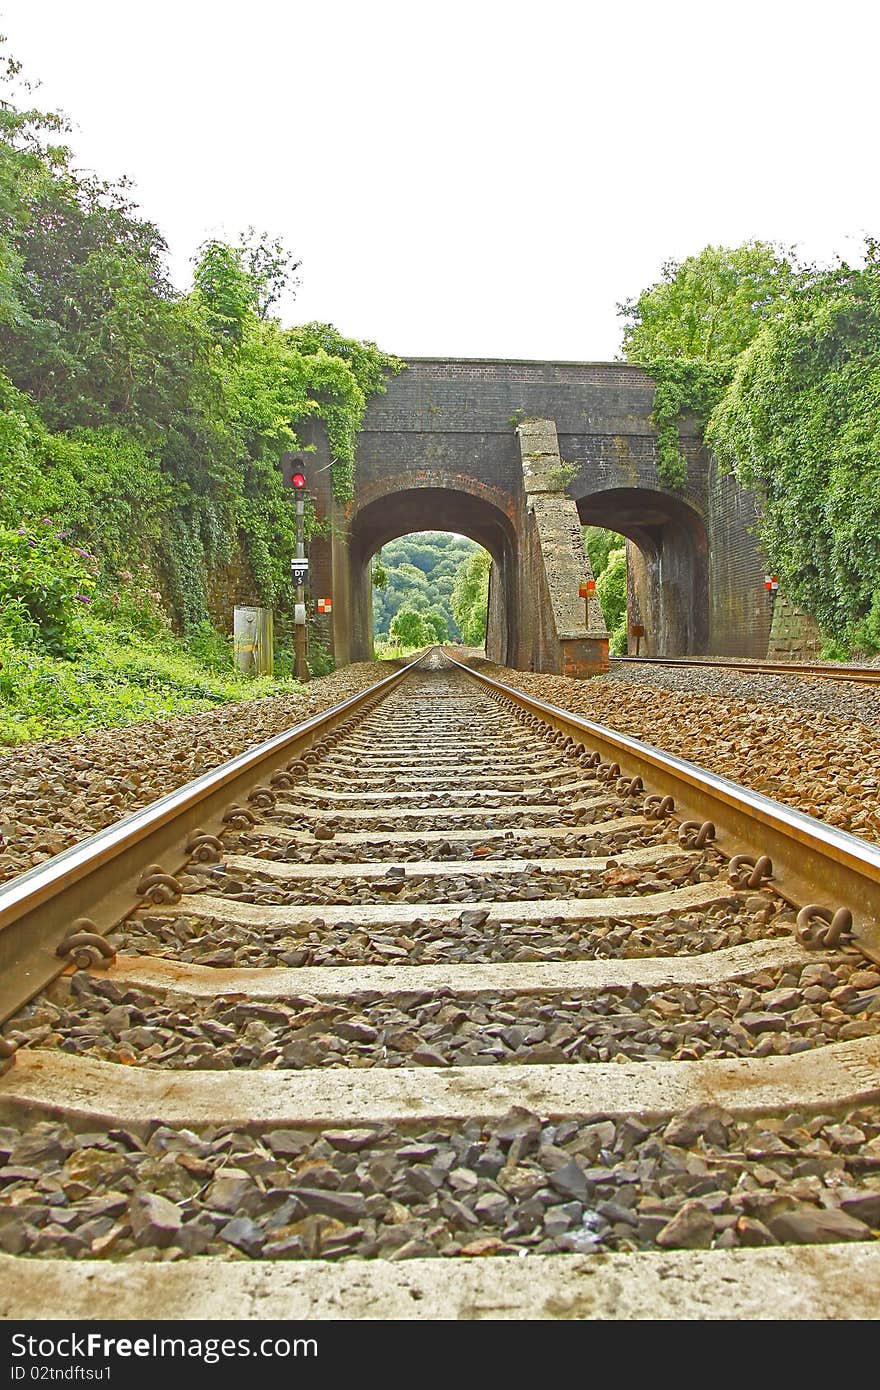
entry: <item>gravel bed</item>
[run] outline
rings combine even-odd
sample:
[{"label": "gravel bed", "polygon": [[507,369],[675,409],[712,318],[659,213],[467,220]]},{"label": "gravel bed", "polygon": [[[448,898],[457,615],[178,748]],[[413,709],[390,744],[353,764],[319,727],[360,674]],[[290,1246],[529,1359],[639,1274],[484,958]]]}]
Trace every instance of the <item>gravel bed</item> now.
[{"label": "gravel bed", "polygon": [[664,890],[717,877],[718,863],[706,867],[709,856],[696,852],[683,852],[673,860],[666,860],[656,871],[646,865],[629,867],[617,864],[612,857],[604,868],[571,872],[543,871],[537,866],[510,875],[495,871],[491,876],[406,873],[404,865],[394,866],[380,879],[358,880],[346,879],[299,880],[288,884],[258,879],[237,869],[220,865],[187,878],[187,893],[202,890],[239,901],[276,905],[327,905],[336,908],[351,904],[470,902],[489,900],[593,899],[604,895],[625,896]]},{"label": "gravel bed", "polygon": [[432,920],[427,905],[424,916],[402,928],[346,924],[344,907],[295,931],[286,925],[253,927],[179,915],[168,917],[157,911],[128,921],[109,938],[119,951],[155,955],[203,965],[248,967],[383,964],[429,964],[580,960],[697,954],[758,940],[792,935],[795,913],[769,894],[737,894],[725,883],[725,902],[716,906],[675,916],[667,912],[650,921],[630,922],[618,916],[573,926],[556,915],[534,922],[505,922],[485,908],[466,909],[455,922]]},{"label": "gravel bed", "polygon": [[528,694],[648,742],[868,840],[880,843],[880,694],[869,688],[799,677],[771,677],[696,668],[629,668],[581,682],[560,676],[526,673],[472,658],[473,666]]},{"label": "gravel bed", "polygon": [[[470,808],[478,809],[488,815],[495,810],[512,819],[516,805],[540,806],[564,814],[567,801],[573,804],[606,793],[602,783],[588,777],[565,784],[497,787],[490,781],[491,773],[486,772],[486,779],[492,790],[469,788],[452,791],[426,790],[395,777],[393,801],[388,796],[387,778],[382,796],[395,808],[430,811],[423,821],[423,828],[429,828],[435,821],[452,818]],[[278,797],[276,817],[281,823],[298,823],[319,815],[328,825],[336,821],[341,825],[351,819],[350,812],[375,812],[375,825],[388,828],[382,814],[382,800],[360,801],[358,793],[372,790],[359,779],[342,782],[353,799],[289,793]],[[514,823],[522,823],[521,815]],[[495,795],[503,790],[507,795]]]},{"label": "gravel bed", "polygon": [[[471,786],[475,783],[477,791],[486,785],[493,789],[514,791],[537,790],[554,787],[565,790],[566,784],[582,779],[584,775],[581,769],[554,756],[540,755],[540,748],[533,745],[532,756],[520,760],[507,749],[504,759],[487,770],[470,759],[457,761],[458,770]],[[362,760],[356,763],[352,757],[338,758],[332,753],[311,768],[306,779],[309,786],[319,791],[338,790],[350,779],[357,778],[352,790],[388,793],[388,772],[379,772]],[[409,780],[397,773],[394,786],[406,791],[426,790],[426,794],[434,794],[434,784],[448,780],[449,774],[448,766],[439,761],[428,770],[411,771]]]},{"label": "gravel bed", "polygon": [[[395,864],[418,860],[470,859],[598,857],[677,838],[677,832],[670,829],[668,823],[656,822],[627,829],[604,831],[602,819],[596,819],[587,830],[573,830],[565,837],[542,840],[540,826],[526,839],[513,836],[487,839],[481,831],[474,831],[472,838],[424,840],[412,831],[414,838],[404,841],[385,839],[377,832],[371,839],[351,844],[331,839],[322,844],[295,838],[295,827],[278,826],[278,837],[270,842],[272,849],[267,849],[267,839],[243,832],[237,839],[228,835],[223,838],[228,852],[267,857],[290,863],[311,864],[388,862]],[[617,819],[618,811],[605,813],[607,819]]]},{"label": "gravel bed", "polygon": [[[390,816],[374,815],[350,815],[346,809],[335,809],[329,813],[317,811],[311,814],[308,806],[284,810],[281,801],[265,823],[293,830],[305,828],[338,830],[344,833],[358,832],[362,833],[405,830],[414,833],[439,830],[451,831],[466,830],[477,824],[481,830],[538,829],[545,827],[590,825],[608,814],[601,807],[561,808],[551,798],[539,810],[517,811],[507,808],[494,809],[486,802],[481,802],[478,807],[439,807],[425,815]],[[628,804],[620,802],[613,813],[617,816],[637,814],[639,803]],[[589,799],[600,796],[598,792],[584,794]]]},{"label": "gravel bed", "polygon": [[880,1225],[880,1109],[863,1105],[839,1116],[792,1113],[740,1123],[717,1105],[705,1105],[653,1126],[631,1117],[618,1122],[597,1116],[548,1124],[526,1110],[513,1110],[497,1124],[327,1130],[319,1137],[303,1130],[277,1130],[254,1136],[221,1129],[198,1133],[152,1125],[146,1139],[125,1130],[75,1134],[58,1121],[0,1129],[0,1249],[22,1255],[173,1260],[204,1253],[247,1259],[517,1255],[536,1253],[725,1248],[869,1240]]},{"label": "gravel bed", "polygon": [[[146,1120],[138,1132],[76,1133],[58,1120],[0,1127],[0,1250],[23,1255],[170,1261],[207,1253],[235,1259],[371,1258],[719,1248],[871,1239],[880,1228],[880,1106],[861,1106],[837,1116],[793,1113],[739,1122],[717,1105],[703,1105],[662,1124],[594,1116],[553,1123],[519,1109],[498,1122],[241,1133],[221,1127],[196,1133]],[[880,972],[846,951],[710,986],[625,987],[513,997],[495,990],[463,999],[450,989],[342,999],[249,1000],[237,994],[203,1002],[82,972],[63,977],[3,1029],[21,1043],[129,1065],[183,1070],[348,1068],[621,1062],[784,1055],[880,1033]],[[689,956],[792,933],[795,913],[771,891],[733,890],[715,851],[680,853],[657,870],[609,863],[598,871],[444,876],[390,873],[385,882],[332,879],[283,885],[220,865],[194,867],[185,888],[267,905],[314,904],[312,923],[254,928],[148,908],[113,933],[116,949],[214,966],[432,964]],[[498,669],[508,683],[639,736],[864,835],[880,839],[877,804],[880,740],[859,702],[880,697],[853,688],[774,678],[783,694],[770,699],[765,676],[634,670],[585,683]],[[312,683],[306,693],[21,749],[0,758],[0,879],[21,871],[249,746],[388,674],[388,664],[366,663]],[[416,727],[418,710],[437,712],[449,748],[476,733],[492,745],[505,717],[485,714],[485,696],[445,703],[442,677],[409,709],[396,697],[352,736],[350,789],[426,790],[432,815],[393,823],[380,811],[353,822],[330,797],[297,813],[281,795],[272,814],[280,841],[232,831],[226,849],[300,863],[607,856],[644,844],[675,845],[677,826],[663,821],[622,832],[603,832],[602,820],[635,813],[636,802],[553,815],[571,828],[564,839],[541,838],[542,821],[483,799],[487,819],[478,827],[444,802],[443,765],[404,779],[369,768],[363,733],[378,730],[372,748],[388,747],[384,724]],[[575,926],[550,913],[555,899],[634,896],[719,877],[724,902],[643,923],[611,918]],[[355,926],[344,919],[348,904],[414,902],[425,916],[404,928]],[[508,924],[483,903],[492,899],[548,901],[544,920]],[[539,741],[527,771],[550,766],[577,779],[580,769]],[[463,769],[496,790],[486,750],[463,753]],[[333,764],[345,743],[309,773],[310,785],[347,785]],[[528,840],[485,838],[490,826],[529,828]],[[430,918],[438,901],[464,904],[453,923]],[[420,830],[469,830],[467,840],[423,839]],[[335,837],[346,826],[369,833],[370,841],[347,846]],[[552,805],[551,785],[521,795]],[[307,821],[320,841],[305,844],[297,833]],[[386,836],[403,828],[414,835],[403,845]]]},{"label": "gravel bed", "polygon": [[352,665],[310,682],[304,691],[250,702],[229,704],[210,711],[111,729],[98,729],[87,735],[16,747],[0,754],[0,881],[13,877],[211,769],[259,742],[354,694],[398,669],[400,662],[371,662]]},{"label": "gravel bed", "polygon": [[[695,668],[627,668],[585,683],[480,664],[482,668],[519,688],[657,744],[868,839],[880,842],[880,692],[847,684],[796,677],[770,677]],[[236,754],[387,675],[398,663],[375,662],[352,665],[311,683],[304,692],[69,738],[19,747],[0,754],[0,881],[13,877]],[[388,783],[380,776],[360,784],[381,789]]]},{"label": "gravel bed", "polygon": [[809,962],[801,968],[763,970],[738,981],[706,986],[668,986],[654,991],[638,985],[586,992],[533,994],[516,998],[489,990],[476,999],[457,997],[453,989],[329,1002],[304,995],[292,1001],[193,1000],[170,993],[151,991],[80,972],[54,986],[51,996],[28,1005],[2,1030],[21,1044],[62,1050],[107,1061],[184,1069],[292,1069],[342,1067],[474,1066],[702,1059],[793,1054],[835,1042],[880,1034],[880,972],[866,969],[860,959],[838,957],[829,962]]},{"label": "gravel bed", "polygon": [[701,694],[716,698],[754,701],[761,705],[774,705],[796,710],[835,716],[848,721],[858,721],[880,732],[880,690],[877,686],[795,675],[777,675],[743,672],[725,668],[724,660],[720,659],[714,668],[684,667],[613,666],[603,680],[633,686],[647,686],[681,694]]}]

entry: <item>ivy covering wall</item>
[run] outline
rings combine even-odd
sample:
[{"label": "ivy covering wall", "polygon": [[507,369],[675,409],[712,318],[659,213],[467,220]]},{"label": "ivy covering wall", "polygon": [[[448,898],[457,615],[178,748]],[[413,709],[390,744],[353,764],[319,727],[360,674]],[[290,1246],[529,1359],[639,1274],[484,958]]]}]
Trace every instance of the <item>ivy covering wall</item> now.
[{"label": "ivy covering wall", "polygon": [[681,487],[687,474],[678,443],[677,421],[683,413],[695,413],[719,462],[758,495],[760,544],[785,593],[818,620],[833,654],[880,652],[880,247],[868,239],[860,265],[840,262],[829,268],[797,264],[791,254],[758,242],[731,249],[710,247],[696,257],[664,267],[663,280],[620,308],[625,319],[624,350],[629,360],[640,362],[657,383],[654,412],[659,437],[658,474],[665,486]]},{"label": "ivy covering wall", "polygon": [[656,384],[652,419],[658,432],[658,477],[666,487],[682,488],[687,478],[687,463],[679,445],[678,422],[683,414],[694,415],[703,427],[731,379],[735,362],[761,329],[781,313],[797,281],[793,255],[759,240],[734,248],[711,246],[681,262],[670,260],[663,265],[660,281],[617,307],[624,324],[623,351],[627,360],[643,365]]},{"label": "ivy covering wall", "polygon": [[846,651],[880,652],[880,247],[871,243],[863,267],[840,265],[830,270],[807,273],[784,315],[762,332],[740,358],[730,386],[708,422],[707,440],[744,485],[758,489],[763,501],[760,524],[761,541],[786,593],[816,618],[825,634]]}]

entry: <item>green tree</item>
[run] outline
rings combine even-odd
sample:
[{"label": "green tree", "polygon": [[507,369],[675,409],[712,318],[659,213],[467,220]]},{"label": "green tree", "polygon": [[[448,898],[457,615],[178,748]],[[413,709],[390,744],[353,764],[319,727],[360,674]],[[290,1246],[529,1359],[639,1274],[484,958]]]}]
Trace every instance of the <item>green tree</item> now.
[{"label": "green tree", "polygon": [[596,590],[610,636],[609,648],[612,654],[624,654],[627,649],[627,581],[626,550],[624,546],[609,553],[606,565],[596,582]]},{"label": "green tree", "polygon": [[479,550],[460,565],[452,593],[452,607],[465,644],[477,647],[484,645],[486,634],[489,576],[491,565],[491,556],[485,550]]},{"label": "green tree", "polygon": [[257,307],[260,318],[266,319],[271,308],[278,302],[285,290],[299,283],[292,278],[302,262],[294,260],[293,255],[278,238],[272,238],[268,232],[257,233],[252,226],[240,239],[238,248],[242,254],[242,263],[256,289]]},{"label": "green tree", "polygon": [[447,622],[443,614],[435,610],[430,610],[422,616],[426,628],[431,634],[431,640],[437,643],[446,643],[449,638]]},{"label": "green tree", "polygon": [[661,280],[617,308],[625,322],[623,349],[627,361],[649,363],[658,358],[697,359],[708,362],[733,360],[750,344],[765,322],[779,316],[790,297],[797,278],[793,255],[762,241],[751,241],[734,248],[708,245],[697,255],[680,262],[670,260],[663,265]]},{"label": "green tree", "polygon": [[207,322],[220,341],[225,344],[240,344],[251,320],[258,316],[260,287],[257,281],[244,265],[245,251],[213,240],[201,246],[194,268],[194,296],[197,303],[203,308]]},{"label": "green tree", "polygon": [[428,645],[434,640],[431,629],[427,626],[423,615],[411,609],[401,609],[392,620],[390,627],[390,636],[405,647],[415,648]]},{"label": "green tree", "polygon": [[476,552],[477,544],[461,536],[437,532],[421,532],[400,537],[385,545],[377,558],[388,579],[383,593],[373,593],[373,625],[376,636],[387,631],[394,614],[403,606],[425,614],[433,611],[441,615],[447,624],[444,640],[460,638],[460,632],[452,610],[450,600],[456,574],[461,561]]},{"label": "green tree", "polygon": [[607,529],[595,526],[588,526],[583,528],[584,543],[587,551],[594,577],[597,581],[609,562],[609,555],[624,544],[624,538],[619,534]]},{"label": "green tree", "polygon": [[16,531],[0,529],[0,636],[9,634],[21,645],[59,656],[74,656],[78,649],[78,606],[92,603],[94,561],[86,552],[70,546],[44,522],[30,531],[20,528]]},{"label": "green tree", "polygon": [[711,246],[682,262],[668,261],[659,282],[617,308],[624,321],[623,349],[626,360],[642,364],[656,383],[652,417],[658,436],[658,477],[665,486],[677,489],[685,484],[688,464],[681,451],[677,420],[684,413],[694,413],[703,426],[728,385],[735,361],[765,325],[783,313],[798,283],[798,272],[788,254],[768,243],[753,240],[735,248]]},{"label": "green tree", "polygon": [[[316,415],[325,421],[332,451],[334,492],[350,497],[356,438],[368,399],[402,363],[372,345],[345,338],[329,324],[284,328],[270,313],[296,265],[278,241],[250,232],[235,247],[211,240],[200,251],[191,294],[178,294],[167,276],[165,243],[158,229],[138,213],[125,183],[111,184],[77,170],[63,140],[68,128],[59,116],[18,106],[11,96],[0,104],[0,360],[0,448],[3,452],[0,522],[12,525],[47,514],[117,567],[138,547],[162,582],[179,626],[198,625],[205,620],[212,572],[243,550],[261,599],[284,606],[294,600],[284,559],[292,549],[294,524],[278,468],[283,452],[297,447],[297,422]],[[16,77],[16,65],[5,59],[6,77]]]}]

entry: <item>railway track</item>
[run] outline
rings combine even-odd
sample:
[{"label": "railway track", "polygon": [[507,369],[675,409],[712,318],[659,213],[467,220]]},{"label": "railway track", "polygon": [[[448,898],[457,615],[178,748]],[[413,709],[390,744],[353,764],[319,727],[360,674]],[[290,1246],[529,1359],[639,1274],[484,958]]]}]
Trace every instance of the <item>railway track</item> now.
[{"label": "railway track", "polygon": [[612,668],[616,665],[624,669],[626,665],[651,665],[667,667],[704,668],[713,668],[759,674],[819,678],[848,683],[871,685],[880,684],[880,667],[823,663],[791,662],[776,662],[756,660],[733,660],[725,658],[690,658],[617,656],[609,658]]},{"label": "railway track", "polygon": [[880,851],[633,740],[527,698],[436,654],[214,772],[0,889],[3,1043],[0,1086],[0,1312],[4,1317],[377,1318],[875,1317],[880,1277]]}]

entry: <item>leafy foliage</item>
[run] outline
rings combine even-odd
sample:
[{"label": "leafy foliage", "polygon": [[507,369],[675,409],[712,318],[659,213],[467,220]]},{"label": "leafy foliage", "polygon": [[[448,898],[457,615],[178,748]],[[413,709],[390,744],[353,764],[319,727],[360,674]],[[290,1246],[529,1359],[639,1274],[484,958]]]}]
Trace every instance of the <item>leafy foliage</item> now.
[{"label": "leafy foliage", "polygon": [[566,491],[570,483],[579,471],[579,465],[561,460],[559,464],[554,465],[546,469],[544,474],[545,484],[550,491],[562,493]]},{"label": "leafy foliage", "polygon": [[449,640],[448,625],[444,615],[436,611],[430,611],[422,616],[426,629],[431,633],[431,640],[437,643],[444,643]]},{"label": "leafy foliage", "polygon": [[735,248],[707,246],[702,252],[681,262],[671,260],[662,265],[662,280],[618,307],[619,314],[625,321],[623,349],[627,361],[646,363],[659,358],[680,358],[707,362],[732,361],[749,345],[765,322],[780,316],[798,278],[792,257],[766,242],[752,241]]},{"label": "leafy foliage", "polygon": [[449,640],[446,620],[442,613],[435,611],[420,612],[403,607],[396,614],[390,624],[390,638],[402,647],[410,649],[438,643],[443,643]]},{"label": "leafy foliage", "polygon": [[687,479],[687,462],[681,451],[677,421],[683,413],[692,413],[704,426],[730,380],[733,363],[765,325],[782,315],[795,290],[798,273],[789,255],[766,243],[754,240],[735,248],[708,246],[701,253],[682,262],[670,261],[664,264],[661,281],[617,308],[625,322],[623,348],[626,359],[643,365],[656,384],[652,417],[658,436],[658,476],[665,487],[681,488]]},{"label": "leafy foliage", "polygon": [[817,619],[828,637],[864,651],[880,651],[880,363],[880,247],[869,242],[864,268],[841,264],[830,270],[805,272],[784,313],[768,324],[740,359],[731,386],[710,420],[707,437],[722,460],[732,467],[742,484],[759,489],[763,499],[760,530],[762,545],[785,591]]},{"label": "leafy foliage", "polygon": [[76,662],[23,646],[0,631],[0,745],[71,735],[101,726],[111,726],[203,709],[231,700],[249,700],[292,690],[290,684],[265,677],[255,680],[238,676],[233,670],[213,673],[168,631],[148,639],[85,613],[80,630],[81,652]]},{"label": "leafy foliage", "polygon": [[93,557],[44,522],[33,529],[0,530],[0,744],[72,734],[99,725],[113,725],[190,710],[233,699],[244,700],[291,689],[289,684],[266,678],[255,681],[238,676],[233,667],[231,643],[205,622],[191,626],[185,638],[175,636],[148,567],[142,564],[112,580]]},{"label": "leafy foliage", "polygon": [[620,548],[624,543],[624,538],[616,532],[596,526],[587,526],[582,528],[584,543],[589,559],[594,578],[598,580],[608,563],[611,552]]},{"label": "leafy foliage", "polygon": [[435,640],[424,616],[412,609],[402,608],[397,613],[392,620],[389,635],[403,647],[415,648],[427,645]]},{"label": "leafy foliage", "polygon": [[617,656],[627,651],[627,571],[625,546],[609,552],[607,565],[597,579],[596,588],[610,636],[609,651]]},{"label": "leafy foliage", "polygon": [[596,584],[596,591],[602,607],[604,619],[609,632],[609,652],[614,655],[626,654],[627,648],[627,579],[625,537],[610,530],[594,526],[583,527],[583,536]]},{"label": "leafy foliage", "polygon": [[400,372],[405,365],[401,360],[378,349],[374,343],[344,338],[331,325],[313,323],[287,331],[291,342],[302,361],[310,394],[305,414],[319,414],[325,422],[333,465],[333,493],[339,500],[346,501],[353,497],[356,437],[370,395],[384,392],[386,375]]},{"label": "leafy foliage", "polygon": [[94,563],[88,553],[68,546],[63,537],[46,528],[47,518],[42,529],[0,530],[0,632],[18,643],[54,656],[67,657],[75,655],[79,645],[79,606],[91,604],[94,584]]},{"label": "leafy foliage", "polygon": [[656,384],[651,419],[657,431],[657,472],[662,485],[672,489],[681,489],[687,481],[687,459],[681,451],[678,420],[685,413],[693,414],[704,428],[714,407],[719,401],[731,374],[729,363],[709,363],[671,358],[656,359],[645,366]]},{"label": "leafy foliage", "polygon": [[[298,447],[296,423],[313,416],[325,419],[332,452],[334,491],[343,499],[351,494],[355,440],[367,401],[402,364],[370,344],[346,339],[328,324],[285,329],[270,313],[297,265],[279,241],[251,232],[234,246],[208,241],[196,260],[192,293],[181,295],[169,284],[165,243],[157,228],[138,214],[125,183],[111,184],[75,169],[61,117],[16,105],[11,98],[0,103],[0,359],[0,458],[5,484],[0,497],[0,524],[13,528],[46,515],[118,572],[138,548],[168,595],[176,622],[182,629],[205,621],[211,572],[243,551],[262,601],[283,606],[294,601],[286,559],[292,551],[295,525],[278,466],[284,452]],[[16,77],[16,66],[6,59],[6,76]]]},{"label": "leafy foliage", "polygon": [[797,267],[790,256],[757,241],[732,250],[708,247],[698,258],[665,266],[663,280],[623,307],[625,356],[642,363],[657,384],[653,413],[659,434],[659,472],[666,485],[680,486],[686,475],[678,444],[676,420],[683,411],[694,411],[719,459],[762,496],[759,533],[765,556],[791,598],[820,621],[828,651],[880,651],[880,292],[880,248],[868,240],[864,266]]},{"label": "leafy foliage", "polygon": [[194,297],[204,313],[205,320],[214,336],[225,345],[240,345],[252,317],[257,313],[259,298],[258,283],[244,267],[242,251],[216,241],[210,241],[202,246],[195,266],[194,281]]},{"label": "leafy foliage", "polygon": [[390,631],[394,616],[403,607],[425,615],[433,613],[445,623],[445,635],[434,640],[459,639],[461,633],[453,611],[451,598],[459,567],[479,549],[475,543],[461,536],[438,532],[420,532],[401,537],[385,545],[373,562],[373,607],[374,629],[379,640]]},{"label": "leafy foliage", "polygon": [[457,574],[452,594],[452,607],[466,645],[478,647],[484,645],[486,634],[488,594],[491,557],[485,550],[479,550],[462,565]]}]

